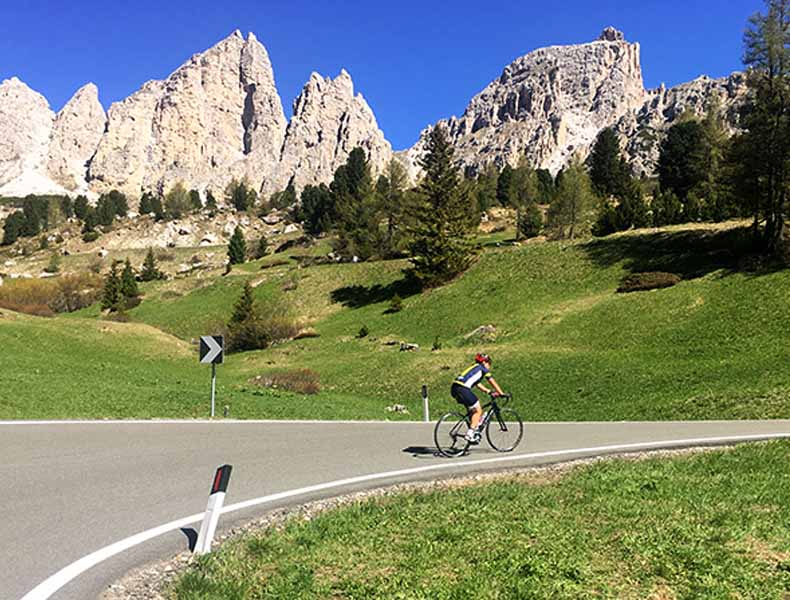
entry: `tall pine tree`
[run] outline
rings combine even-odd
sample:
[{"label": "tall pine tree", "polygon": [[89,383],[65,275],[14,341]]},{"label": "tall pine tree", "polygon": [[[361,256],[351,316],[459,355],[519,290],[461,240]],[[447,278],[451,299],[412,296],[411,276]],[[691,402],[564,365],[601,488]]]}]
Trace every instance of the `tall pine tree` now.
[{"label": "tall pine tree", "polygon": [[475,255],[475,247],[472,239],[469,212],[474,209],[459,180],[458,172],[453,164],[454,150],[443,127],[437,126],[430,133],[426,147],[427,152],[420,162],[425,174],[419,188],[419,201],[412,221],[410,246],[412,267],[410,272],[423,287],[438,286],[459,274],[469,267]]},{"label": "tall pine tree", "polygon": [[237,225],[229,241],[228,252],[229,264],[231,265],[244,263],[246,260],[246,244],[242,229]]}]

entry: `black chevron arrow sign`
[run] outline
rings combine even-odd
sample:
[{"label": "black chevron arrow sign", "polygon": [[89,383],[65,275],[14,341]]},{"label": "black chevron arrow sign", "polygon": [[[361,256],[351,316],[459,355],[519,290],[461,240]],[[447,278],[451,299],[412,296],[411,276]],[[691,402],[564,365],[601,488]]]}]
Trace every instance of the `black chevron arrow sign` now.
[{"label": "black chevron arrow sign", "polygon": [[200,341],[200,362],[206,364],[219,364],[223,363],[224,355],[224,340],[223,336],[201,336]]}]

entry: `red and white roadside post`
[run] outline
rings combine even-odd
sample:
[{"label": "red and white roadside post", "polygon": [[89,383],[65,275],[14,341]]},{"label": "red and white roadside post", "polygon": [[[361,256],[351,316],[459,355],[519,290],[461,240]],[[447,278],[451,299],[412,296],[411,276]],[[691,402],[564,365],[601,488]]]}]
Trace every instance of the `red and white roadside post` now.
[{"label": "red and white roadside post", "polygon": [[217,469],[213,482],[205,514],[195,546],[194,553],[202,555],[210,552],[215,532],[223,505],[232,468],[232,465],[223,465]]}]

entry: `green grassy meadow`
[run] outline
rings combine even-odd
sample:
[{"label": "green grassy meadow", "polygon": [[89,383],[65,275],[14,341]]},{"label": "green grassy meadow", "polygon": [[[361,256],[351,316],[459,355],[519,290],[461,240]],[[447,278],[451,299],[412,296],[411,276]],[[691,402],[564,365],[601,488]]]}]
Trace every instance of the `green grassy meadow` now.
[{"label": "green grassy meadow", "polygon": [[[742,228],[690,226],[625,233],[591,241],[531,243],[520,246],[501,243],[506,237],[487,239],[479,259],[470,270],[449,285],[417,295],[403,277],[406,260],[302,267],[286,253],[246,264],[224,277],[218,272],[142,285],[144,301],[129,313],[130,323],[111,323],[102,319],[97,306],[48,320],[1,312],[0,339],[6,354],[0,398],[0,418],[109,417],[194,417],[207,415],[210,367],[197,364],[196,337],[217,331],[228,318],[246,280],[253,282],[257,302],[285,304],[295,319],[320,334],[259,351],[230,355],[218,369],[218,403],[229,405],[231,416],[245,418],[420,418],[420,386],[429,385],[433,414],[453,405],[447,392],[452,379],[480,349],[493,355],[496,380],[515,395],[515,406],[526,420],[626,420],[630,419],[790,418],[790,269],[755,263],[749,255]],[[251,385],[250,378],[305,367],[320,374],[321,391],[313,397]],[[628,294],[614,293],[624,275],[647,270],[671,271],[684,277],[676,287]],[[495,325],[496,339],[483,341],[469,334],[481,325]],[[387,341],[419,343],[418,352],[401,352]],[[404,299],[402,311],[389,314],[390,299],[397,293]],[[387,405],[405,404],[408,414],[386,412]],[[363,325],[371,332],[365,338],[356,337]]]},{"label": "green grassy meadow", "polygon": [[790,441],[746,445],[689,456],[636,461],[611,460],[577,468],[565,474],[514,475],[497,481],[442,490],[410,492],[364,500],[302,520],[295,517],[276,529],[247,533],[194,563],[169,590],[167,597],[179,600],[270,598],[375,598],[443,599],[473,597],[538,599],[635,598],[701,598],[781,599],[790,596],[790,528],[778,525],[790,523],[790,477],[785,476]]}]

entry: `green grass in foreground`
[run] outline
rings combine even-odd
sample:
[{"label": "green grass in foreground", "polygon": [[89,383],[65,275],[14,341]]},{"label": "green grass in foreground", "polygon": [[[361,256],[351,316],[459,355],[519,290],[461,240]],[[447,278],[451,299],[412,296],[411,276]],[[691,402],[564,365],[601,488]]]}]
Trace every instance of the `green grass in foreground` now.
[{"label": "green grass in foreground", "polygon": [[787,469],[790,441],[750,445],[686,457],[632,462],[613,460],[576,469],[555,481],[526,476],[446,491],[410,493],[361,502],[320,515],[310,521],[292,520],[280,531],[264,531],[234,540],[195,564],[176,584],[168,596],[180,600],[288,598],[407,598],[442,599],[475,597],[539,599],[634,598],[699,598],[784,599],[790,594],[790,481]]}]

